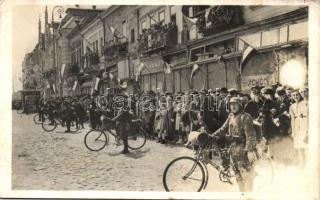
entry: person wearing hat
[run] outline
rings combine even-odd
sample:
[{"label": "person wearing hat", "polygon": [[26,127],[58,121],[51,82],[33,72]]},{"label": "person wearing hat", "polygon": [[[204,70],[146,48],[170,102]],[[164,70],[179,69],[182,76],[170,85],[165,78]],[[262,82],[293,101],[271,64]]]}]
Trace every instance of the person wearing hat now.
[{"label": "person wearing hat", "polygon": [[276,101],[274,97],[274,93],[272,88],[270,87],[264,87],[261,91],[263,98],[263,103],[261,109],[261,114],[260,116],[262,120],[262,130],[263,138],[264,136],[268,143],[269,142],[277,136],[279,135],[279,130],[275,123],[274,124],[273,118],[276,117],[277,112],[277,108]]},{"label": "person wearing hat", "polygon": [[276,102],[277,112],[275,117],[274,117],[276,121],[278,121],[277,125],[279,128],[279,132],[280,136],[288,136],[290,125],[289,113],[290,101],[288,98],[285,90],[284,87],[278,87],[276,90]]},{"label": "person wearing hat", "polygon": [[240,97],[232,97],[229,102],[230,106],[230,113],[226,121],[222,126],[222,127],[215,131],[212,137],[215,138],[224,138],[227,144],[230,148],[231,164],[235,173],[236,178],[239,188],[241,192],[248,192],[252,191],[253,187],[253,181],[255,173],[254,168],[254,162],[256,158],[255,154],[256,144],[256,133],[254,128],[253,121],[252,117],[248,113],[244,112],[242,103]]},{"label": "person wearing hat", "polygon": [[227,118],[229,113],[228,110],[227,106],[227,102],[229,98],[228,96],[228,92],[227,88],[224,87],[220,89],[219,96],[217,96],[218,117],[218,121],[221,123],[224,123]]},{"label": "person wearing hat", "polygon": [[171,96],[167,96],[166,99],[166,108],[164,118],[164,123],[163,125],[164,129],[164,133],[165,143],[167,139],[172,141],[176,139],[177,138],[175,132],[175,116],[173,103],[173,99]]},{"label": "person wearing hat", "polygon": [[251,96],[251,98],[247,104],[244,108],[244,111],[248,113],[252,116],[253,119],[257,119],[259,116],[259,112],[262,106],[262,103],[260,93],[259,87],[255,86],[251,88],[250,98]]}]

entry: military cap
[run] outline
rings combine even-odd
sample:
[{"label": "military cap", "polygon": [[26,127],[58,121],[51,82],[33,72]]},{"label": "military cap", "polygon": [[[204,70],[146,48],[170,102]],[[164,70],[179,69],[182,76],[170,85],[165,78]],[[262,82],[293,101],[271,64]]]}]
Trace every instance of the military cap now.
[{"label": "military cap", "polygon": [[220,90],[220,92],[227,93],[228,93],[228,91],[226,87],[222,87]]},{"label": "military cap", "polygon": [[276,93],[280,96],[287,94],[286,93],[286,91],[285,91],[284,87],[279,87],[276,89]]},{"label": "military cap", "polygon": [[273,94],[273,90],[272,87],[264,87],[263,89],[262,87],[261,93],[264,94]]},{"label": "military cap", "polygon": [[232,88],[227,91],[231,94],[232,92],[234,94],[239,92],[234,88]]},{"label": "military cap", "polygon": [[236,103],[242,106],[242,102],[241,98],[237,97],[232,97],[229,102],[231,104],[232,103]]}]

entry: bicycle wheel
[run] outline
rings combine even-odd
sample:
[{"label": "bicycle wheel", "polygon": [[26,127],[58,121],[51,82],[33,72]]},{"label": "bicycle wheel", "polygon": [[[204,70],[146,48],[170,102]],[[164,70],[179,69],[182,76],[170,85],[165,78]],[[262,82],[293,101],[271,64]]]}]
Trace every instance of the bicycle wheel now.
[{"label": "bicycle wheel", "polygon": [[92,129],[85,135],[84,140],[85,145],[89,150],[94,151],[99,151],[103,149],[107,144],[109,140],[109,136],[102,130],[96,130]]},{"label": "bicycle wheel", "polygon": [[57,125],[57,123],[54,119],[52,123],[48,116],[43,115],[45,116],[43,116],[42,126],[43,130],[47,131],[45,132],[50,132],[56,129]]},{"label": "bicycle wheel", "polygon": [[167,192],[174,191],[196,192],[200,192],[204,186],[205,180],[205,172],[203,167],[200,162],[195,159],[191,157],[179,157],[170,162],[166,168],[163,175],[163,183],[164,187]]},{"label": "bicycle wheel", "polygon": [[35,124],[41,124],[42,122],[38,113],[34,115],[33,119]]},{"label": "bicycle wheel", "polygon": [[267,187],[273,183],[274,177],[274,166],[273,161],[270,155],[269,156],[269,152],[266,148],[266,150],[259,153],[259,157],[260,157],[255,163],[255,170],[257,174],[255,178],[255,182],[254,184],[257,189]]},{"label": "bicycle wheel", "polygon": [[133,150],[137,150],[141,148],[145,145],[147,138],[146,132],[142,128],[138,128],[138,130],[131,131],[128,136],[128,147]]}]

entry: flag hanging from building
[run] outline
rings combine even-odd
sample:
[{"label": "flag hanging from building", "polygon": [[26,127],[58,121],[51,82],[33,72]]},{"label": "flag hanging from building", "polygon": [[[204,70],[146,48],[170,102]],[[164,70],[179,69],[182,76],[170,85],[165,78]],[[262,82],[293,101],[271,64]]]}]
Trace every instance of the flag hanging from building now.
[{"label": "flag hanging from building", "polygon": [[54,83],[52,86],[52,89],[53,93],[56,93],[56,88]]},{"label": "flag hanging from building", "polygon": [[98,78],[97,76],[95,79],[95,87],[94,88],[97,92],[99,84],[100,80],[99,76]]},{"label": "flag hanging from building", "polygon": [[123,39],[123,38],[127,39],[127,37],[126,37],[121,33],[118,31],[117,30],[117,29],[112,26],[110,26],[107,22],[107,25],[113,36],[118,39]]},{"label": "flag hanging from building", "polygon": [[139,77],[141,73],[144,69],[145,68],[145,64],[143,62],[139,61],[139,63],[137,71],[135,75],[135,79],[137,83],[139,79]]},{"label": "flag hanging from building", "polygon": [[250,58],[250,55],[251,57],[253,51],[255,50],[254,47],[253,48],[250,44],[243,40],[239,38],[242,42],[243,41],[244,44],[242,57],[240,65],[240,75],[242,72],[243,68],[246,63]]},{"label": "flag hanging from building", "polygon": [[75,91],[78,84],[78,80],[77,79],[74,83],[73,87],[73,91]]},{"label": "flag hanging from building", "polygon": [[192,79],[195,73],[199,68],[199,65],[198,64],[194,64],[192,69],[190,79]]},{"label": "flag hanging from building", "polygon": [[168,63],[164,61],[163,65],[164,69],[164,71],[166,74],[170,74],[172,70],[171,69],[171,65]]},{"label": "flag hanging from building", "polygon": [[189,18],[185,16],[183,16],[185,22],[187,25],[189,31],[192,27],[193,26],[196,24],[197,18]]},{"label": "flag hanging from building", "polygon": [[205,15],[206,25],[207,27],[211,25],[211,21],[208,20],[209,14],[211,9],[209,8],[205,10]]},{"label": "flag hanging from building", "polygon": [[61,70],[61,76],[63,79],[64,75],[66,64],[63,64]]},{"label": "flag hanging from building", "polygon": [[114,76],[111,72],[109,72],[109,76],[110,80],[113,80]]}]

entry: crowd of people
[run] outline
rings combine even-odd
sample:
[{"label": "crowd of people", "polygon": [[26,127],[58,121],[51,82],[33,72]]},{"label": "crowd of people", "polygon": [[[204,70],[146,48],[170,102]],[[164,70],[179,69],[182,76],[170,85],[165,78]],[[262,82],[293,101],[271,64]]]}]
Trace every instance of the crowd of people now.
[{"label": "crowd of people", "polygon": [[67,129],[65,132],[70,132],[70,121],[75,121],[80,128],[84,128],[84,122],[88,121],[91,129],[98,129],[111,121],[104,121],[106,118],[116,122],[116,131],[123,141],[124,147],[123,153],[128,153],[127,139],[133,119],[139,119],[147,133],[149,139],[153,139],[162,144],[186,145],[190,142],[187,136],[194,132],[205,132],[214,138],[218,136],[221,145],[231,145],[230,153],[238,167],[237,181],[241,191],[252,190],[252,170],[248,170],[252,167],[253,153],[258,143],[263,141],[271,146],[284,138],[292,140],[292,149],[296,150],[299,166],[303,167],[305,163],[305,157],[308,141],[308,87],[297,89],[277,84],[271,86],[263,87],[253,86],[248,94],[235,89],[219,88],[212,90],[201,89],[200,91],[193,90],[174,94],[168,92],[162,93],[156,93],[152,91],[132,94],[113,94],[103,95],[95,92],[91,95],[85,95],[73,97],[54,98],[46,101],[40,100],[37,105],[40,118],[46,113],[53,124],[56,115],[60,116]]},{"label": "crowd of people", "polygon": [[91,128],[94,129],[102,125],[100,118],[102,114],[107,115],[111,118],[116,116],[119,109],[126,103],[132,117],[141,119],[150,139],[156,139],[158,143],[164,144],[168,143],[180,145],[187,143],[188,139],[188,134],[192,131],[196,131],[203,127],[210,133],[217,131],[226,121],[230,113],[229,101],[236,96],[240,102],[243,110],[251,116],[255,123],[261,125],[261,130],[257,132],[257,137],[263,137],[270,143],[278,138],[292,136],[294,140],[294,148],[297,148],[302,161],[307,140],[308,108],[307,109],[308,98],[308,88],[305,87],[299,90],[277,84],[272,86],[264,87],[255,86],[251,88],[249,94],[241,92],[235,89],[219,88],[212,90],[203,89],[199,91],[193,90],[186,92],[181,92],[174,94],[167,92],[162,94],[151,91],[138,93],[134,95],[123,94],[111,95],[100,95],[96,93],[89,95],[85,95],[74,97],[55,98],[45,102],[41,99],[38,105],[39,115],[44,109],[52,119],[55,112],[59,111],[66,124],[67,129],[66,132],[70,132],[70,120],[75,119],[83,129],[83,123],[88,120]]}]

